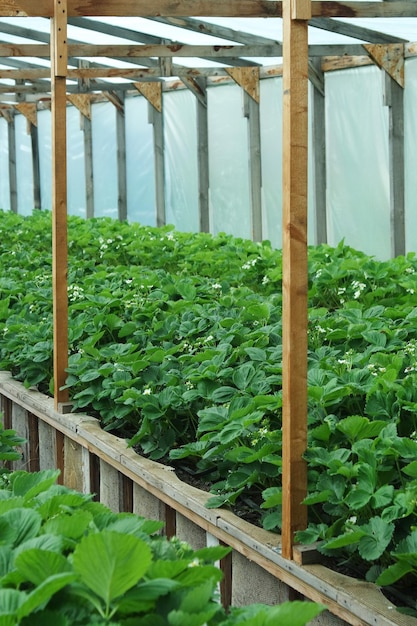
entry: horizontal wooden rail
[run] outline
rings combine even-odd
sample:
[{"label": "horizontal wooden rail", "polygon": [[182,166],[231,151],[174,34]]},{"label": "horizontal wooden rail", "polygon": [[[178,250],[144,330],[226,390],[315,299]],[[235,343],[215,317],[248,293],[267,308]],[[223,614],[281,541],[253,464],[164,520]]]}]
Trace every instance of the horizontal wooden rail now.
[{"label": "horizontal wooden rail", "polygon": [[280,553],[280,537],[244,521],[230,511],[222,509],[209,509],[205,506],[209,494],[179,480],[172,468],[139,456],[127,446],[126,441],[101,429],[98,420],[87,415],[56,412],[52,399],[32,389],[28,390],[6,372],[0,372],[0,409],[3,413],[6,427],[12,427],[29,440],[22,450],[23,458],[15,467],[32,471],[54,467],[61,468],[63,484],[81,491],[97,493],[100,500],[114,510],[129,510],[144,516],[164,520],[168,535],[176,534],[197,548],[216,541],[233,548],[232,557],[221,566],[227,578],[222,586],[224,604],[243,604],[253,602],[277,603],[291,598],[291,589],[312,600],[324,603],[329,609],[317,623],[326,626],[341,626],[348,624],[359,626],[416,626],[417,620],[397,612],[375,585],[357,580],[332,571],[320,564],[304,565],[284,559]]},{"label": "horizontal wooden rail", "polygon": [[[273,0],[183,0],[175,2],[170,0],[102,0],[68,0],[68,17],[82,16],[99,17],[127,17],[239,17],[282,17],[282,2]],[[397,0],[393,2],[355,1],[338,2],[330,0],[319,1],[312,0],[312,17],[417,17],[417,4],[415,0]],[[53,3],[49,0],[2,0],[0,7],[0,17],[45,17],[49,18],[53,16]]]}]

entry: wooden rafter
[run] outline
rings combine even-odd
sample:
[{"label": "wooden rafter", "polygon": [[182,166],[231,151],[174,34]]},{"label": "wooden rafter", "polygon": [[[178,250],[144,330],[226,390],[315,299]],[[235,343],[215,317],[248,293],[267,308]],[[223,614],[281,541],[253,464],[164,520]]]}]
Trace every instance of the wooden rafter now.
[{"label": "wooden rafter", "polygon": [[[205,17],[282,17],[282,2],[273,0],[183,0],[174,3],[170,0],[105,0],[68,0],[68,17],[84,16],[93,17],[124,17],[128,16],[149,17]],[[417,17],[417,0],[397,0],[393,2],[356,1],[336,2],[332,0],[318,0],[311,2],[313,17]],[[49,0],[39,0],[35,3],[31,0],[3,0],[0,6],[0,17],[53,17],[53,3]]]}]

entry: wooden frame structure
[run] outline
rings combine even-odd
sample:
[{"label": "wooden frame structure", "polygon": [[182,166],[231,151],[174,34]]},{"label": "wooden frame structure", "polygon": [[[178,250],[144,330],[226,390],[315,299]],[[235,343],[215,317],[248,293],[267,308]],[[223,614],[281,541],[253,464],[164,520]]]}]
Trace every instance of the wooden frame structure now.
[{"label": "wooden frame structure", "polygon": [[[55,409],[65,412],[69,398],[63,388],[68,352],[66,202],[66,123],[67,79],[75,79],[87,89],[88,82],[103,78],[120,77],[138,82],[138,90],[149,91],[149,81],[168,75],[177,76],[194,92],[204,107],[205,92],[204,81],[208,75],[224,75],[225,70],[177,68],[172,57],[196,56],[222,60],[233,66],[226,70],[236,81],[244,81],[246,91],[256,98],[257,78],[244,56],[283,56],[283,253],[284,258],[283,279],[283,504],[282,556],[293,559],[294,532],[306,526],[306,507],[301,504],[306,492],[307,475],[305,463],[302,458],[307,442],[307,102],[307,83],[309,76],[320,91],[321,69],[309,62],[308,25],[347,33],[370,42],[367,53],[401,84],[403,78],[404,44],[379,33],[373,34],[330,18],[348,17],[417,17],[417,0],[400,0],[393,2],[344,2],[309,0],[191,0],[103,0],[99,3],[91,0],[4,0],[0,5],[0,17],[38,17],[51,18],[50,46],[45,38],[32,45],[0,45],[0,56],[29,56],[51,57],[51,69],[38,69],[11,63],[13,70],[0,70],[0,78],[11,78],[20,82],[14,89],[23,93],[22,80],[30,80],[35,91],[47,89],[45,79],[49,78],[52,97],[53,157],[53,272]],[[158,42],[150,36],[142,45],[104,46],[74,44],[67,41],[67,26],[70,20],[81,25],[84,17],[135,16],[194,27],[190,16],[284,18],[284,45],[259,38],[240,38],[238,46],[195,46]],[[127,59],[140,65],[138,69],[120,69],[97,65],[68,69],[69,57],[102,56]],[[401,159],[401,130],[392,116],[392,135],[396,137],[391,158],[393,163]],[[394,234],[394,251],[402,250],[404,228]],[[402,212],[403,208],[403,184],[392,185]],[[150,95],[157,112],[161,88],[161,83]],[[392,102],[402,99],[397,88],[389,89]],[[363,46],[351,46],[359,56],[364,54]],[[160,203],[159,222],[163,223],[163,207]],[[232,39],[236,36],[230,29],[223,33]],[[116,104],[117,98],[111,91],[107,96]],[[84,106],[81,92],[76,106]],[[260,237],[259,228],[255,223],[255,237]],[[207,224],[203,214],[201,225],[206,230]],[[382,58],[380,43],[386,44]]]}]

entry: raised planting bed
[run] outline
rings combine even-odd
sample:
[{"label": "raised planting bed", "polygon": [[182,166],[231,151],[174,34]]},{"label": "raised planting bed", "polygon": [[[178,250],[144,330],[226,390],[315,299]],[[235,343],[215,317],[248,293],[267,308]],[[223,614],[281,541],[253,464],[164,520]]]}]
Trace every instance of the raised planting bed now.
[{"label": "raised planting bed", "polygon": [[[127,511],[164,522],[167,536],[176,535],[190,543],[194,549],[219,543],[232,547],[232,551],[220,564],[224,577],[221,588],[222,603],[226,605],[242,606],[256,602],[275,604],[289,599],[306,598],[325,604],[329,609],[310,623],[320,626],[364,625],[385,626],[415,626],[417,622],[415,618],[398,613],[393,605],[374,584],[362,582],[331,570],[320,564],[303,564],[283,559],[280,553],[280,537],[243,520],[228,510],[206,508],[207,493],[180,481],[170,467],[141,457],[126,445],[126,441],[102,430],[97,419],[86,415],[56,412],[52,399],[33,389],[27,389],[7,372],[0,372],[0,409],[3,414],[5,427],[14,429],[28,441],[22,449],[22,460],[14,463],[14,469],[38,470],[60,468],[62,483],[85,493],[95,492],[99,500],[115,511]],[[300,546],[298,559],[302,561],[303,550]]]}]

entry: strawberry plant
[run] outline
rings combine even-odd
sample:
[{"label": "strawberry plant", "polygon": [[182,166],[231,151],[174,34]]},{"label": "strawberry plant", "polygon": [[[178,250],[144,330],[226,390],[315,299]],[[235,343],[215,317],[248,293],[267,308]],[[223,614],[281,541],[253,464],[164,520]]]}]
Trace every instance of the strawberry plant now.
[{"label": "strawberry plant", "polygon": [[[69,361],[67,383],[75,410],[89,411],[100,418],[104,428],[127,438],[139,453],[185,468],[193,474],[203,474],[212,485],[211,506],[251,506],[266,529],[279,531],[281,514],[282,297],[281,282],[282,254],[265,242],[259,244],[225,235],[178,233],[169,226],[160,229],[102,219],[85,220],[69,218]],[[396,574],[405,570],[397,548],[414,543],[417,427],[417,260],[414,254],[380,262],[341,243],[336,248],[325,245],[309,248],[308,410],[309,528],[298,536],[303,542],[319,541],[322,552],[344,558],[374,581],[393,565]],[[0,212],[0,230],[8,235],[0,239],[0,302],[0,367],[9,370],[27,385],[52,393],[52,347],[50,214],[38,210],[30,219]]]},{"label": "strawberry plant", "polygon": [[2,532],[0,575],[0,623],[4,626],[89,626],[94,625],[127,626],[139,623],[144,626],[177,626],[187,624],[198,626],[231,626],[238,624],[249,626],[267,626],[281,620],[285,623],[303,626],[326,607],[307,602],[285,603],[277,607],[257,605],[231,610],[227,616],[218,601],[217,586],[222,576],[221,570],[213,564],[230,550],[220,546],[193,551],[185,542],[155,534],[163,524],[126,513],[113,513],[103,505],[92,501],[91,495],[84,495],[55,484],[59,472],[47,470],[30,474],[20,471],[2,477],[0,487],[0,525]]}]

